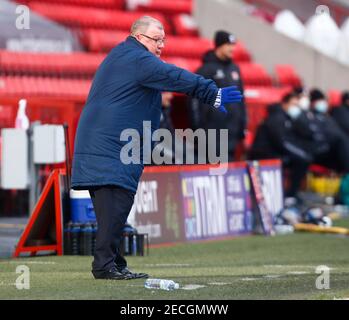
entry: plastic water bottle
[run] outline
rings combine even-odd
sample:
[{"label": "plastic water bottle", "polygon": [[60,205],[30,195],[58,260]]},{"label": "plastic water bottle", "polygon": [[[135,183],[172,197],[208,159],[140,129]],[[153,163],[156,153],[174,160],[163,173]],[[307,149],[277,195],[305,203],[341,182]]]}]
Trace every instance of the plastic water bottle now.
[{"label": "plastic water bottle", "polygon": [[137,236],[138,235],[134,234],[132,236],[132,255],[135,256],[137,255]]},{"label": "plastic water bottle", "polygon": [[175,290],[179,288],[179,284],[173,281],[174,280],[158,279],[147,279],[145,282],[145,288],[150,289],[159,289],[169,291]]},{"label": "plastic water bottle", "polygon": [[71,255],[72,253],[72,237],[71,233],[72,223],[70,222],[65,226],[64,231],[64,251],[63,249],[64,255]]},{"label": "plastic water bottle", "polygon": [[27,100],[25,99],[21,99],[19,102],[19,109],[18,107],[17,115],[15,121],[15,128],[23,129],[27,130],[28,129],[30,124],[27,116],[26,113]]},{"label": "plastic water bottle", "polygon": [[82,255],[92,255],[92,242],[93,230],[91,224],[88,223],[81,226],[80,235],[80,242],[79,246],[80,246],[79,254]]},{"label": "plastic water bottle", "polygon": [[97,223],[92,223],[92,255],[94,255],[96,246],[96,239],[97,227]]},{"label": "plastic water bottle", "polygon": [[79,255],[80,239],[80,233],[81,225],[77,223],[71,225],[71,254],[74,255]]},{"label": "plastic water bottle", "polygon": [[291,234],[294,233],[294,227],[291,225],[276,225],[274,226],[275,232],[278,236],[279,235]]}]

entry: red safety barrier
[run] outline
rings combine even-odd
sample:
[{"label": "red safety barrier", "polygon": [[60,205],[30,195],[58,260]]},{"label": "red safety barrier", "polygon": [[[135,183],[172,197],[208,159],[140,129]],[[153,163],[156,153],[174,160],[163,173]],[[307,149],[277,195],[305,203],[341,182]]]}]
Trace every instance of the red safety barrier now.
[{"label": "red safety barrier", "polygon": [[[0,111],[4,110],[6,113],[6,117],[3,117],[3,113],[1,112],[0,121],[0,127],[14,127],[16,114],[18,109],[18,103],[19,99],[24,98],[27,100],[27,106],[26,113],[30,122],[40,121],[43,124],[62,124],[67,123],[69,130],[70,151],[72,155],[74,144],[74,139],[79,117],[82,109],[84,105],[84,101],[72,101],[48,97],[40,97],[28,95],[24,95],[16,97],[0,97]],[[2,119],[6,120],[2,123]]]},{"label": "red safety barrier", "polygon": [[63,220],[62,197],[62,188],[60,182],[60,177],[62,170],[54,170],[48,179],[26,227],[16,247],[13,257],[19,257],[21,253],[30,253],[31,256],[35,256],[39,251],[53,251],[58,255],[63,255]]}]

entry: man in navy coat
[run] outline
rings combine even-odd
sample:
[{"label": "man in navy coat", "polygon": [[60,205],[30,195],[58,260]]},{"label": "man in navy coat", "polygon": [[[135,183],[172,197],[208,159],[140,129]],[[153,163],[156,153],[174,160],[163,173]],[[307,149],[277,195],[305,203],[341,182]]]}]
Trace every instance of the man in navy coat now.
[{"label": "man in navy coat", "polygon": [[162,62],[159,58],[165,42],[165,33],[162,24],[152,17],[144,16],[133,23],[130,36],[123,42],[112,49],[100,66],[95,75],[86,104],[82,112],[77,129],[72,171],[72,189],[89,189],[97,219],[98,227],[92,273],[96,279],[129,279],[149,277],[143,273],[134,273],[128,269],[126,261],[118,251],[124,226],[133,203],[138,184],[144,165],[135,163],[125,164],[122,160],[121,154],[122,148],[129,142],[121,140],[120,136],[124,129],[133,128],[143,137],[143,121],[151,121],[151,131],[158,129],[161,111],[161,91],[177,91],[197,98],[203,102],[226,112],[224,104],[242,100],[241,94],[235,87],[217,88],[214,82],[172,65]]}]

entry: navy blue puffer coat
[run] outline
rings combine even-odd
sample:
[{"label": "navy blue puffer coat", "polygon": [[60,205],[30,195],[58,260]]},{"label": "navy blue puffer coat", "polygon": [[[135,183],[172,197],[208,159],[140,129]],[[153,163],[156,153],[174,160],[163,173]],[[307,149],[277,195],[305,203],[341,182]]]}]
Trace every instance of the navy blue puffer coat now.
[{"label": "navy blue puffer coat", "polygon": [[133,37],[129,36],[125,41],[113,48],[100,66],[95,75],[89,95],[80,117],[76,135],[72,171],[72,189],[87,189],[94,186],[115,185],[136,192],[139,180],[143,170],[143,164],[124,164],[120,158],[121,149],[129,142],[120,140],[120,136],[123,130],[129,128],[136,129],[141,138],[143,134],[143,121],[151,121],[151,131],[158,129],[161,111],[161,91],[177,91],[198,98],[203,102],[210,105],[214,104],[218,89],[214,82],[170,64],[164,63]]}]

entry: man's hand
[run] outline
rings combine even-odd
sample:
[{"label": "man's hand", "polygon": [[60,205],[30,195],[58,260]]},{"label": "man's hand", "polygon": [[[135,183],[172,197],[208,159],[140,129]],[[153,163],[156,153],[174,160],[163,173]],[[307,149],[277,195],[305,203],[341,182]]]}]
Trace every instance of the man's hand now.
[{"label": "man's hand", "polygon": [[220,112],[227,113],[227,111],[224,106],[225,104],[232,103],[241,102],[241,101],[243,97],[241,93],[237,88],[237,86],[229,86],[231,87],[220,88],[217,95],[216,100],[214,105]]}]

